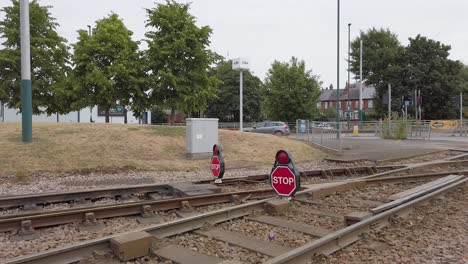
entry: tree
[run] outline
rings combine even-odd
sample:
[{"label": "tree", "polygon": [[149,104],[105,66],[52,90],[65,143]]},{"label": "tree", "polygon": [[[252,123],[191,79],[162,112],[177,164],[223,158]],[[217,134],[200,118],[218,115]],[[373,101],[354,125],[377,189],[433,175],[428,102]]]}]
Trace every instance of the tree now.
[{"label": "tree", "polygon": [[456,102],[452,102],[451,98],[457,95],[462,89],[463,82],[460,77],[463,66],[460,62],[450,60],[448,58],[451,47],[440,42],[418,35],[414,38],[409,38],[410,42],[405,51],[405,60],[407,76],[404,80],[408,90],[413,91],[419,89],[423,98],[423,106],[424,112],[423,118],[428,119],[444,119],[457,117]]},{"label": "tree", "polygon": [[143,84],[142,72],[138,48],[138,42],[132,40],[133,33],[127,29],[123,22],[116,13],[112,13],[108,17],[98,20],[91,37],[86,30],[78,30],[79,35],[78,42],[73,45],[75,51],[73,57],[74,67],[74,89],[77,97],[81,99],[75,103],[80,107],[93,106],[97,105],[105,111],[106,123],[109,122],[110,111],[112,107],[120,106],[127,107],[135,103],[140,102],[140,98],[146,96],[142,90]]},{"label": "tree", "polygon": [[304,60],[300,61],[296,58],[292,57],[289,63],[274,61],[267,74],[264,90],[265,101],[265,105],[269,118],[285,121],[293,121],[297,119],[311,119],[318,114],[317,104],[320,92],[319,88],[321,84],[316,75],[312,75],[311,71],[306,70]]},{"label": "tree", "polygon": [[186,112],[194,112],[207,109],[207,101],[216,95],[218,80],[214,77],[208,77],[208,72],[211,64],[215,62],[217,56],[212,52],[208,48],[212,31],[207,25],[200,28],[195,25],[196,19],[189,12],[189,4],[181,4],[174,1],[168,1],[164,4],[157,4],[156,8],[147,9],[148,19],[146,27],[151,29],[145,35],[147,39],[148,49],[145,55],[147,68],[149,91],[151,104],[155,105],[162,102],[163,106],[171,109],[171,124],[174,120],[175,110],[180,110]]},{"label": "tree", "polygon": [[363,40],[363,78],[366,84],[376,86],[376,97],[374,101],[374,106],[378,115],[385,113],[383,98],[387,91],[388,84],[392,84],[392,94],[398,94],[403,97],[405,89],[401,83],[402,75],[404,75],[404,48],[400,43],[396,35],[387,29],[379,29],[373,28],[365,32],[361,31],[359,37],[352,41],[351,46],[351,72],[359,77],[360,63],[360,41]]},{"label": "tree", "polygon": [[[30,37],[31,57],[32,99],[33,113],[35,114],[46,113],[50,115],[54,113],[66,113],[70,111],[71,97],[67,77],[70,71],[69,62],[70,57],[67,45],[67,41],[56,32],[57,24],[49,11],[50,6],[40,6],[37,0],[30,1]],[[21,96],[20,91],[21,69],[20,34],[20,9],[18,0],[12,0],[12,6],[4,7],[1,11],[5,13],[5,19],[0,22],[0,38],[4,39],[3,45],[4,47],[0,52],[0,101],[5,102],[8,107],[21,109]]]},{"label": "tree", "polygon": [[[207,113],[209,117],[215,117],[220,119],[220,121],[229,122],[239,121],[239,72],[232,69],[232,61],[222,61],[213,69],[212,74],[214,76],[222,82],[218,87],[219,91],[216,98],[209,101],[209,105]],[[261,95],[261,87],[262,83],[260,79],[246,70],[243,74],[243,120],[247,122],[257,121],[262,117],[261,108],[261,104],[262,100]]]},{"label": "tree", "polygon": [[151,124],[157,124],[166,123],[167,119],[166,118],[166,114],[163,110],[156,106],[154,106],[151,110]]}]

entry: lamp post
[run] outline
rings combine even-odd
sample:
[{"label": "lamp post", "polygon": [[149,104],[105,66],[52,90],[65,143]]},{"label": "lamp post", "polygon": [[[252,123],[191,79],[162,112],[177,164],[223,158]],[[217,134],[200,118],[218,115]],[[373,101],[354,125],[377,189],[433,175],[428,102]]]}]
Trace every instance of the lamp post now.
[{"label": "lamp post", "polygon": [[350,31],[351,23],[348,23],[348,77],[347,88],[348,92],[347,99],[347,112],[348,110],[347,116],[347,120],[348,130],[350,129],[350,125],[349,127],[350,121],[350,112],[351,108],[350,99]]},{"label": "lamp post", "polygon": [[[88,36],[90,36],[91,38],[92,34],[92,29],[91,25],[87,25],[88,29]],[[90,106],[90,123],[93,123],[94,122],[92,118],[92,114],[93,106]],[[80,118],[80,109],[78,112],[78,121]]]},{"label": "lamp post", "polygon": [[249,62],[247,59],[243,58],[236,58],[238,59],[233,59],[232,64],[232,69],[240,71],[240,92],[239,117],[239,122],[240,132],[243,132],[243,71],[248,71],[249,69]]},{"label": "lamp post", "polygon": [[362,129],[363,115],[363,105],[362,94],[363,90],[362,86],[363,82],[362,77],[363,57],[363,42],[361,37],[360,44],[360,78],[359,97],[359,128]]},{"label": "lamp post", "polygon": [[21,83],[22,127],[22,141],[25,143],[30,143],[32,139],[32,94],[31,71],[30,41],[29,1],[29,0],[20,0],[20,20],[21,42]]},{"label": "lamp post", "polygon": [[337,0],[337,116],[336,121],[337,131],[337,137],[339,140],[341,135],[340,126],[340,87],[339,89],[340,83],[340,77],[339,79],[340,73],[340,55],[339,57],[340,51],[340,44],[339,46],[340,40],[340,0]]}]

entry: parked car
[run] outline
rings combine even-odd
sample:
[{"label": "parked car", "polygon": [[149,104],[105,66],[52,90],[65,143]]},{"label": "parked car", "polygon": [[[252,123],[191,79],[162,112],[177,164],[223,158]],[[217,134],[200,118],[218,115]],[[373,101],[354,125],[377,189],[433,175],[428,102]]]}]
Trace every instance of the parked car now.
[{"label": "parked car", "polygon": [[285,135],[289,135],[290,133],[289,127],[287,123],[278,121],[266,121],[255,124],[255,126],[248,128],[244,128],[245,133],[246,132],[252,132],[259,133],[272,134],[280,136]]}]

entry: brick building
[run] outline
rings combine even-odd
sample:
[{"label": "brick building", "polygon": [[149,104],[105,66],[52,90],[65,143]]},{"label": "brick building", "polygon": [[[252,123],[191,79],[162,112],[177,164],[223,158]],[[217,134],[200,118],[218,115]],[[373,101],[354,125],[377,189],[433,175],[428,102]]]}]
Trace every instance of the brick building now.
[{"label": "brick building", "polygon": [[[337,90],[332,88],[326,88],[321,91],[320,99],[319,100],[318,107],[323,113],[326,109],[331,108],[336,109],[337,103]],[[350,106],[350,110],[349,112],[351,120],[359,120],[359,83],[355,83],[350,85],[349,94]],[[374,112],[373,100],[375,96],[375,87],[371,86],[367,86],[363,84],[362,98],[363,102],[363,110],[365,113]],[[341,102],[340,110],[341,108],[340,114],[342,119],[346,119],[347,108],[348,92],[347,88],[343,89],[343,87],[340,91],[340,104]]]}]

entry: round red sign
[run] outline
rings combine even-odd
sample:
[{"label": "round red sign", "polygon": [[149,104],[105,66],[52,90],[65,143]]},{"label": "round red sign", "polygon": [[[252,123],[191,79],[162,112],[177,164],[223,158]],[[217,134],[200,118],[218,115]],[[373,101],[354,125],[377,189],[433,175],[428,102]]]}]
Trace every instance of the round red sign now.
[{"label": "round red sign", "polygon": [[291,195],[296,189],[297,184],[296,183],[296,177],[294,173],[286,166],[277,166],[273,171],[270,176],[271,184],[273,188],[277,193],[278,195],[283,196],[291,196]]},{"label": "round red sign", "polygon": [[217,156],[213,156],[211,163],[211,170],[213,174],[214,177],[217,178],[220,176],[221,170],[221,166],[219,158]]}]

